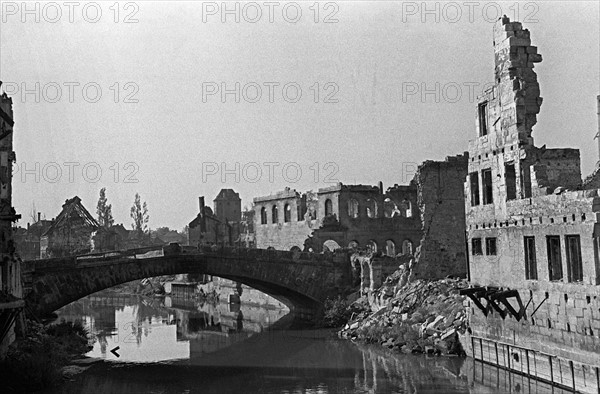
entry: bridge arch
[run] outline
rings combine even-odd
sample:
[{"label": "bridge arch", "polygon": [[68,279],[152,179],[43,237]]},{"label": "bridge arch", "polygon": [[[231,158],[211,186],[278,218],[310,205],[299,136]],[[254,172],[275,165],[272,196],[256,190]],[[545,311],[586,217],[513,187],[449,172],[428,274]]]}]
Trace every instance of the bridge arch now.
[{"label": "bridge arch", "polygon": [[163,256],[140,259],[120,257],[84,262],[72,258],[41,260],[25,263],[26,286],[31,289],[25,299],[31,311],[38,316],[46,315],[61,307],[86,296],[113,286],[142,278],[185,273],[212,275],[240,282],[274,297],[287,305],[291,311],[310,314],[319,311],[325,299],[339,294],[350,284],[351,278],[348,254],[338,253],[327,256],[319,254],[290,252],[256,249],[243,249],[223,248],[217,251]]}]

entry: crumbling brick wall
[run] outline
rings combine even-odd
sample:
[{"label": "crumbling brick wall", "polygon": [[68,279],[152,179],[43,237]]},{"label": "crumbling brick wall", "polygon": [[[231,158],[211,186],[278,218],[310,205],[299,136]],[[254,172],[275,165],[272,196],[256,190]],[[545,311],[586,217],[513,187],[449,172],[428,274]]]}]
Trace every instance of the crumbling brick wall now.
[{"label": "crumbling brick wall", "polygon": [[418,189],[418,204],[421,215],[422,237],[416,253],[417,260],[412,269],[411,279],[436,279],[443,278],[449,275],[465,277],[467,272],[465,224],[464,220],[465,214],[463,181],[467,174],[468,155],[466,154],[448,158],[442,162],[427,161],[420,166],[414,180]]}]

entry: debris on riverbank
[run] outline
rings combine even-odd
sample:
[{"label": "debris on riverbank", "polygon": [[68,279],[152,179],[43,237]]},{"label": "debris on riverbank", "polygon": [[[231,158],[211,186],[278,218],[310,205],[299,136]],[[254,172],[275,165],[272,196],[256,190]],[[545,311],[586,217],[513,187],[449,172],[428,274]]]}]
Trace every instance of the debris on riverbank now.
[{"label": "debris on riverbank", "polygon": [[81,372],[83,368],[66,368],[72,359],[80,358],[82,354],[87,353],[92,347],[89,333],[85,327],[79,322],[74,323],[62,321],[57,324],[45,325],[26,319],[26,335],[13,343],[9,348],[5,359],[0,362],[0,379],[3,383],[3,391],[8,392],[30,392],[57,385],[65,379],[72,377],[74,373]]},{"label": "debris on riverbank", "polygon": [[383,285],[368,296],[363,296],[352,304],[350,308],[359,310],[338,334],[342,338],[380,344],[385,347],[405,353],[418,353],[454,355],[464,354],[459,341],[458,333],[463,334],[468,327],[463,304],[464,296],[459,295],[459,290],[467,287],[467,281],[463,279],[445,279],[434,281],[418,280],[404,284],[401,280],[404,271],[399,270],[388,277]]}]

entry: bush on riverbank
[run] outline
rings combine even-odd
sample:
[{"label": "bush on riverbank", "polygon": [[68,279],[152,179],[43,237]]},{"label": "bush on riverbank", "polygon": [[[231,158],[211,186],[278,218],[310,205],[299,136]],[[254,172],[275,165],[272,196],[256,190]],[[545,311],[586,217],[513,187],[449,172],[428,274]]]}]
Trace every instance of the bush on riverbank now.
[{"label": "bush on riverbank", "polygon": [[81,355],[91,349],[88,331],[79,322],[73,323],[63,321],[58,324],[47,326],[31,321],[27,321],[27,334],[24,338],[20,338],[9,348],[6,358],[0,364],[0,375],[4,390],[16,392],[30,392],[57,385],[61,382],[63,376],[61,370],[73,357]]},{"label": "bush on riverbank", "polygon": [[324,304],[323,326],[328,327],[334,328],[338,328],[343,326],[347,323],[351,316],[352,312],[349,305],[343,297],[339,296],[337,298],[331,299],[327,299]]}]

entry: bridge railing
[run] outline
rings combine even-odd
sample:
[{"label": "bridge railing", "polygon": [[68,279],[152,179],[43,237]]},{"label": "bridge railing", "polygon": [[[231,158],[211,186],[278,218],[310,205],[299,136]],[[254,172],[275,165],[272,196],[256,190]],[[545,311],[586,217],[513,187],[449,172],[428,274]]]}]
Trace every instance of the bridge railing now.
[{"label": "bridge railing", "polygon": [[[299,263],[336,265],[345,264],[347,260],[346,255],[342,253],[319,253],[295,251],[286,251],[271,249],[260,249],[240,247],[210,245],[192,246],[181,246],[177,244],[172,244],[165,246],[154,246],[117,251],[111,251],[85,254],[77,256],[28,261],[24,265],[24,271],[63,269],[73,269],[96,263],[127,258],[138,259],[154,257],[197,254],[219,256],[225,258],[231,257],[248,261],[257,260],[262,261],[287,263],[291,261]],[[143,256],[150,252],[162,251],[161,255]]]}]

